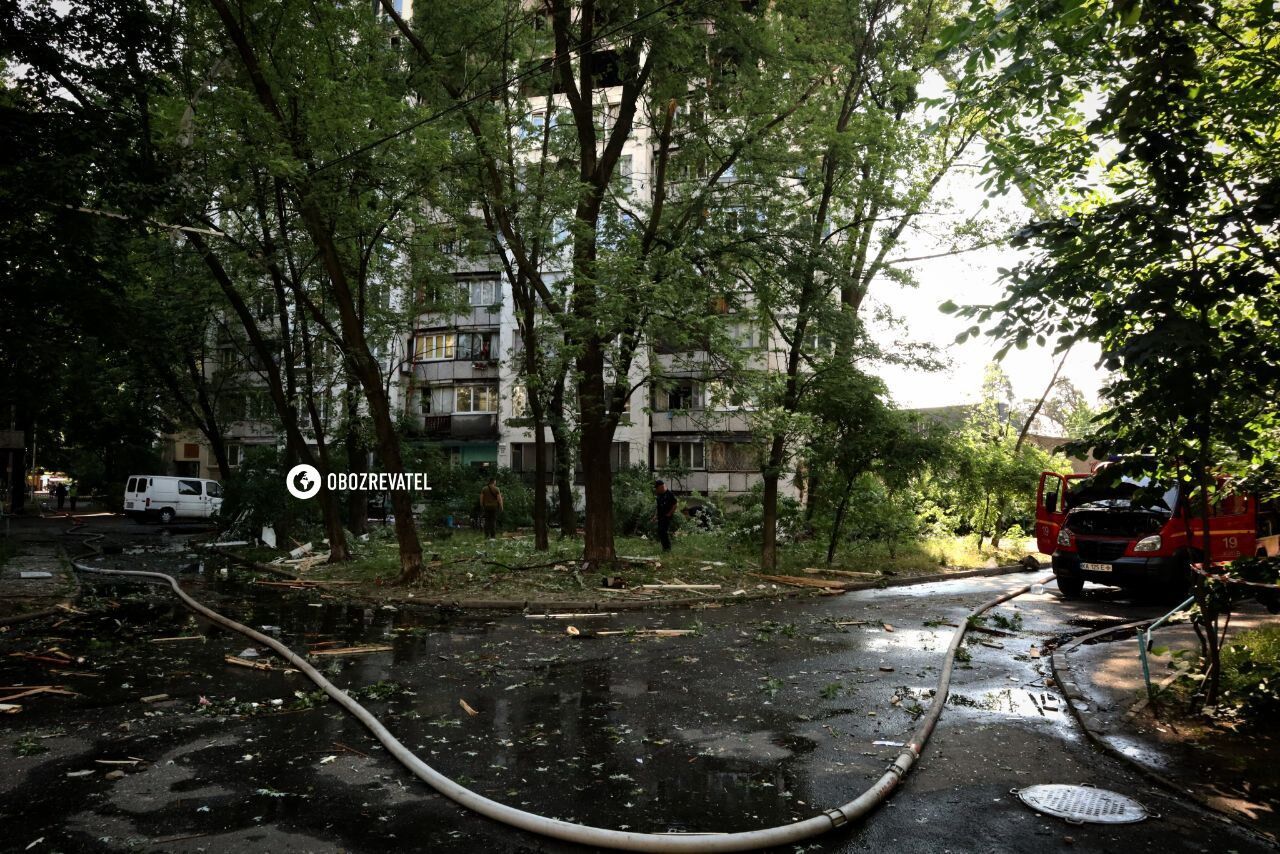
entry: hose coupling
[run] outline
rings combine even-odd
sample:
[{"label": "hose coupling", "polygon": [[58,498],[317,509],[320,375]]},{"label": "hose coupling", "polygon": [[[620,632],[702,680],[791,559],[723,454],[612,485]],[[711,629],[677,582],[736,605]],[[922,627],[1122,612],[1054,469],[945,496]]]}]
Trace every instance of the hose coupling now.
[{"label": "hose coupling", "polygon": [[841,827],[849,823],[849,818],[838,808],[833,808],[823,813],[831,820],[833,829]]}]

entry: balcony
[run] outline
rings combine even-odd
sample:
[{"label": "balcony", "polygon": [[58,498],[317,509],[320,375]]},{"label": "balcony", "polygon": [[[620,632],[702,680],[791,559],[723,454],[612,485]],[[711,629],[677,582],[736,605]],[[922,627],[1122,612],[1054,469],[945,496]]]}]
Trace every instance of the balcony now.
[{"label": "balcony", "polygon": [[470,413],[458,414],[425,415],[420,433],[423,437],[440,440],[496,440],[498,436],[498,417],[496,413]]}]

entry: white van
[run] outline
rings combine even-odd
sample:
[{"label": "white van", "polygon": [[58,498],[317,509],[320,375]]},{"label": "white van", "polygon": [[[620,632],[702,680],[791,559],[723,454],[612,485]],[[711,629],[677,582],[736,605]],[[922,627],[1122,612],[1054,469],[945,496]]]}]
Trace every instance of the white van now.
[{"label": "white van", "polygon": [[124,514],[141,521],[156,520],[166,524],[179,517],[207,518],[216,514],[222,503],[222,491],[219,483],[214,480],[165,476],[138,476],[128,477],[124,497]]}]

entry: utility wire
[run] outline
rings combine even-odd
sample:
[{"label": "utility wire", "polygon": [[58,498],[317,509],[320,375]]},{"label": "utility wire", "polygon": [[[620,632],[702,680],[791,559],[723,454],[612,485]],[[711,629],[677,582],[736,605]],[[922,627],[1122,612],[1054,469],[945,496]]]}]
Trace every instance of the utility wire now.
[{"label": "utility wire", "polygon": [[[318,166],[312,174],[317,173],[375,148],[379,147],[416,129],[445,117],[474,103],[499,93],[513,84],[533,75],[553,72],[560,63],[567,62],[570,57],[599,42],[610,38],[669,8],[684,2],[684,0],[667,0],[655,8],[635,18],[570,48],[564,57],[554,57],[549,65],[536,65],[464,100],[451,105]],[[661,21],[637,31],[644,32]],[[710,0],[703,0],[698,6],[705,5]]]}]

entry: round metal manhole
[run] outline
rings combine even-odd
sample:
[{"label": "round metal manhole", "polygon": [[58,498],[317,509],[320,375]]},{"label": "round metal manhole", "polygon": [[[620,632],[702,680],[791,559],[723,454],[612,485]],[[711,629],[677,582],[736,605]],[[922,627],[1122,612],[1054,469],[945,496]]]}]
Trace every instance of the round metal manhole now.
[{"label": "round metal manhole", "polygon": [[1088,786],[1056,784],[1041,784],[1015,792],[1021,800],[1036,811],[1062,818],[1072,822],[1108,824],[1132,823],[1144,820],[1148,815],[1146,808],[1136,800],[1114,792]]}]

